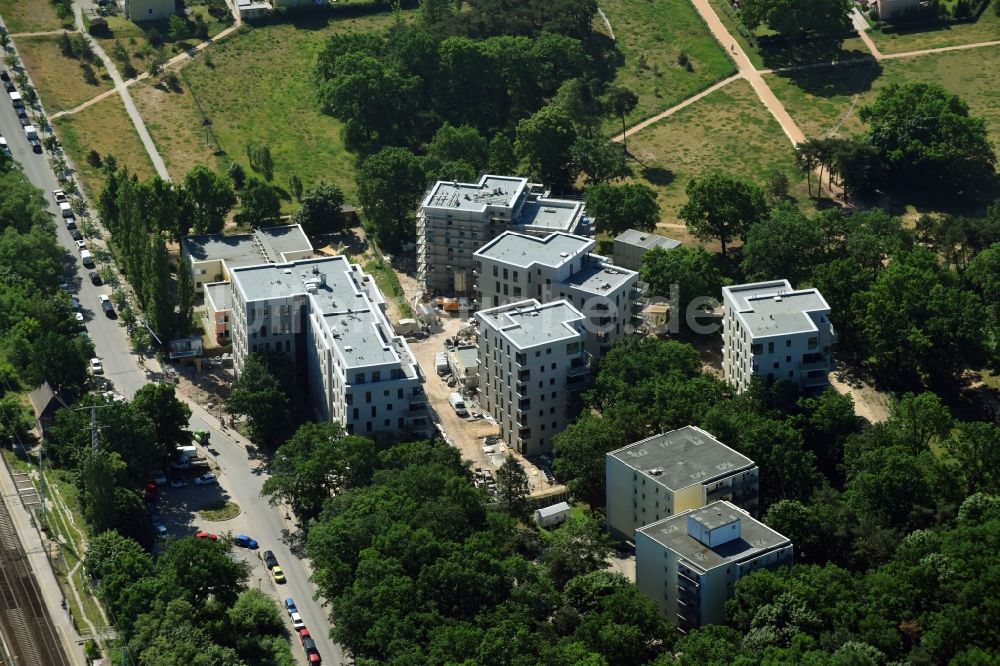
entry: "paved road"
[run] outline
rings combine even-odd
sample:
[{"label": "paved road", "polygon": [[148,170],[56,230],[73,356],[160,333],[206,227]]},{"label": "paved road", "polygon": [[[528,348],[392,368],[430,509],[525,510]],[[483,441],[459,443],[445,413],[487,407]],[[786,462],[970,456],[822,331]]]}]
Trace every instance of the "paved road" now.
[{"label": "paved road", "polygon": [[[325,611],[313,598],[314,588],[308,580],[311,573],[307,563],[293,555],[282,539],[287,526],[278,512],[258,496],[264,476],[255,474],[248,463],[246,451],[228,430],[224,435],[218,428],[218,421],[198,406],[192,404],[191,429],[209,429],[217,460],[222,470],[220,484],[244,510],[253,528],[252,534],[261,544],[262,548],[275,551],[289,582],[279,590],[279,595],[294,597],[326,664],[349,663],[340,647],[329,639],[330,626]],[[131,353],[126,333],[118,320],[108,319],[101,311],[97,295],[111,293],[109,286],[92,286],[79,259],[79,255],[51,197],[51,191],[60,187],[44,156],[33,153],[8,99],[0,99],[0,133],[7,139],[14,158],[21,163],[29,180],[46,194],[50,210],[57,223],[57,239],[67,250],[67,273],[72,292],[80,298],[88,331],[103,362],[106,376],[113,381],[117,391],[129,397],[149,381],[145,370],[138,366],[136,357]]]}]

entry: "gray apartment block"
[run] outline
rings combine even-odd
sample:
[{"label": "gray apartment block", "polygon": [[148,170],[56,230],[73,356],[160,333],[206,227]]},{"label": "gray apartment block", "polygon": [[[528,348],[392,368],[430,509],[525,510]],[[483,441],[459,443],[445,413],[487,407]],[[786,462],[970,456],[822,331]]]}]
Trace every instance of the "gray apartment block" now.
[{"label": "gray apartment block", "polygon": [[583,202],[549,197],[540,186],[529,184],[526,178],[486,175],[477,183],[438,181],[426,194],[417,215],[417,275],[427,293],[473,295],[473,254],[488,241],[507,230],[542,236],[558,231],[574,234],[589,234],[591,224]]},{"label": "gray apartment block", "polygon": [[681,246],[679,241],[668,238],[649,232],[642,232],[632,229],[625,231],[614,239],[612,257],[616,265],[636,271],[640,270],[644,256],[650,250],[656,247],[667,250]]},{"label": "gray apartment block", "polygon": [[828,374],[834,365],[831,350],[838,338],[829,318],[830,308],[817,289],[793,289],[787,279],[723,287],[723,369],[725,379],[741,392],[749,388],[752,376],[758,376],[767,381],[785,380],[793,382],[806,391],[822,391],[828,384]]},{"label": "gray apartment block", "polygon": [[487,243],[474,254],[473,270],[478,301],[483,309],[532,298],[542,303],[565,299],[585,316],[586,350],[594,358],[600,360],[614,341],[630,332],[641,323],[642,288],[636,272],[611,264],[606,258],[592,253],[597,243],[590,238],[564,233],[553,233],[543,237],[527,235],[508,231]]},{"label": "gray apartment block", "polygon": [[684,632],[709,624],[716,624],[725,622],[725,602],[732,597],[738,579],[754,571],[792,565],[793,545],[790,540],[755,519],[730,502],[718,501],[706,506],[669,517],[636,530],[636,584],[639,591],[657,605],[666,618]]},{"label": "gray apartment block", "polygon": [[666,517],[701,507],[718,500],[730,501],[749,511],[755,511],[758,503],[758,469],[754,461],[723,444],[710,434],[694,426],[688,426],[650,437],[606,454],[606,501],[608,530],[617,537],[632,540],[636,529]]},{"label": "gray apartment block", "polygon": [[309,390],[314,409],[321,418],[340,422],[350,434],[369,435],[378,432],[412,432],[422,436],[431,430],[421,371],[403,337],[395,335],[384,313],[385,301],[372,279],[358,266],[340,256],[278,264],[239,267],[232,270],[232,334],[235,370],[238,377],[250,352],[282,352],[308,375]]},{"label": "gray apartment block", "polygon": [[564,429],[572,415],[568,414],[569,395],[585,386],[589,374],[588,355],[584,346],[584,316],[565,300],[542,304],[532,299],[476,312],[479,328],[480,404],[499,424],[501,437],[507,445],[526,455],[537,455],[551,450],[553,437]]},{"label": "gray apartment block", "polygon": [[181,242],[181,254],[191,269],[195,292],[201,291],[204,284],[230,280],[230,270],[237,267],[273,263],[283,263],[312,257],[314,253],[312,246],[301,226],[296,224],[255,229],[251,233],[228,235],[222,233],[185,236]]}]

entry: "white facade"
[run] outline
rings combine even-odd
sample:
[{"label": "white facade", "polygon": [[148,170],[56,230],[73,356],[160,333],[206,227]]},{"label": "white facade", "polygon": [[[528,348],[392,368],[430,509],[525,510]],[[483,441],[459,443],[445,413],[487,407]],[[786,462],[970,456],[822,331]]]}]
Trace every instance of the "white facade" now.
[{"label": "white facade", "polygon": [[787,380],[796,383],[802,390],[813,391],[823,390],[828,384],[828,374],[833,366],[831,349],[836,341],[836,334],[829,318],[830,308],[817,289],[794,290],[786,279],[773,281],[723,287],[723,369],[725,380],[742,392],[749,388],[752,377],[756,375],[767,381]]},{"label": "white facade", "polygon": [[567,412],[570,394],[585,386],[589,374],[588,357],[584,344],[583,315],[567,302],[559,301],[542,304],[533,299],[481,311],[475,315],[479,322],[480,405],[500,424],[500,436],[507,445],[526,455],[537,455],[551,450],[553,437],[565,428],[571,416]]},{"label": "white facade", "polygon": [[638,271],[641,267],[645,254],[653,248],[660,248],[664,250],[670,250],[680,246],[680,242],[651,232],[643,232],[633,229],[628,229],[615,238],[613,244],[613,259],[615,264],[622,267]]},{"label": "white facade", "polygon": [[417,264],[418,278],[427,293],[470,295],[473,291],[473,253],[490,240],[507,230],[516,230],[527,234],[544,236],[556,231],[589,234],[590,223],[583,202],[551,198],[539,186],[530,184],[526,178],[484,175],[477,184],[440,181],[430,188],[423,200],[417,215]]},{"label": "white facade", "polygon": [[639,591],[658,605],[665,617],[684,632],[709,624],[719,624],[725,622],[725,602],[732,597],[737,580],[753,571],[791,565],[793,560],[793,545],[787,538],[764,525],[730,502],[718,501],[706,506],[669,517],[636,530],[636,584]]},{"label": "white facade", "polygon": [[370,276],[342,256],[287,263],[244,267],[232,269],[232,312],[231,323],[235,371],[238,378],[249,353],[283,352],[308,376],[309,392],[316,412],[323,418],[340,422],[350,434],[369,435],[373,433],[411,431],[422,436],[431,430],[421,372],[404,338],[395,335],[384,313],[385,302]]},{"label": "white facade", "polygon": [[641,293],[637,273],[611,264],[606,258],[591,253],[596,244],[594,240],[570,234],[554,233],[540,237],[511,232],[506,232],[486,244],[474,254],[473,272],[476,280],[477,299],[483,309],[532,298],[542,303],[565,299],[585,316],[586,349],[594,359],[601,359],[612,343],[633,330],[631,326],[638,325]]},{"label": "white facade", "polygon": [[686,427],[650,437],[606,454],[606,501],[608,530],[617,537],[632,540],[637,529],[667,517],[702,507],[717,500],[728,500],[750,512],[757,508],[759,474],[757,466],[752,460],[723,444],[710,434],[694,426]]}]

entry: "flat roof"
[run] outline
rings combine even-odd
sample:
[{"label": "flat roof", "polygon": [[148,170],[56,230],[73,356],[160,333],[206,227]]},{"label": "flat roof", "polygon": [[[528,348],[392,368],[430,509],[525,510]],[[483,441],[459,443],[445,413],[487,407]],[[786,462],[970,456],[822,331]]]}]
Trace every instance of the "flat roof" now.
[{"label": "flat roof", "polygon": [[[618,449],[607,454],[673,491],[677,491],[695,484],[702,484],[718,477],[726,477],[740,470],[754,467],[754,461],[725,445],[709,433],[694,426],[686,426],[679,429],[656,435]],[[663,470],[657,473],[652,470]]]},{"label": "flat roof", "polygon": [[205,284],[204,287],[206,298],[211,300],[216,312],[228,311],[232,309],[232,291],[231,282],[220,282]]},{"label": "flat roof", "polygon": [[517,348],[523,349],[565,340],[582,339],[582,324],[584,317],[578,310],[565,300],[554,301],[543,304],[534,299],[527,300],[481,311],[476,314],[477,319],[494,329]]},{"label": "flat roof", "polygon": [[540,198],[533,201],[526,202],[522,208],[518,222],[531,229],[570,232],[574,231],[581,216],[584,206],[583,202],[559,199]]},{"label": "flat roof", "polygon": [[279,262],[284,261],[283,253],[313,250],[312,246],[304,232],[299,225],[287,225],[275,227],[255,229],[252,233],[231,235],[221,234],[210,234],[186,236],[181,240],[184,250],[194,261],[205,261],[220,260],[225,261],[230,268],[270,262]]},{"label": "flat roof", "polygon": [[[753,558],[767,551],[790,545],[789,539],[773,530],[727,501],[716,501],[704,507],[677,514],[637,529],[637,533],[641,533],[674,552],[696,568],[705,571],[720,566]],[[714,548],[710,548],[688,534],[687,521],[691,516],[703,524],[727,523],[732,520],[731,516],[739,517],[741,537],[722,544]]]},{"label": "flat roof", "polygon": [[478,347],[474,346],[470,346],[468,347],[460,347],[454,350],[455,355],[465,368],[469,368],[478,366]]},{"label": "flat roof", "polygon": [[729,294],[735,306],[737,316],[754,338],[817,331],[817,327],[808,313],[816,311],[829,311],[829,306],[818,290],[813,288],[794,290],[787,279],[723,287],[723,294]]},{"label": "flat roof", "polygon": [[596,255],[589,255],[582,265],[580,270],[568,277],[563,283],[585,292],[597,295],[605,295],[612,293],[637,276],[636,272],[610,263],[603,257]]},{"label": "flat roof", "polygon": [[622,242],[648,249],[655,247],[660,247],[666,250],[672,249],[681,245],[680,241],[672,239],[649,232],[643,232],[633,229],[628,229],[613,239],[618,242]]},{"label": "flat roof", "polygon": [[506,176],[484,175],[478,183],[462,183],[455,181],[438,181],[424,200],[422,207],[484,212],[489,207],[512,209],[529,184],[526,178]]},{"label": "flat roof", "polygon": [[475,256],[488,258],[516,266],[527,268],[535,264],[557,268],[570,261],[578,254],[588,252],[597,244],[594,240],[571,234],[555,232],[543,237],[530,236],[512,231],[506,231],[486,244],[473,254]]},{"label": "flat roof", "polygon": [[414,376],[412,353],[401,336],[396,336],[380,308],[373,304],[381,298],[373,281],[356,265],[352,264],[343,256],[303,260],[282,264],[267,264],[236,268],[232,273],[234,289],[239,289],[246,303],[298,296],[309,299],[311,315],[321,317],[329,334],[327,341],[339,353],[347,368],[400,363],[408,376]]}]

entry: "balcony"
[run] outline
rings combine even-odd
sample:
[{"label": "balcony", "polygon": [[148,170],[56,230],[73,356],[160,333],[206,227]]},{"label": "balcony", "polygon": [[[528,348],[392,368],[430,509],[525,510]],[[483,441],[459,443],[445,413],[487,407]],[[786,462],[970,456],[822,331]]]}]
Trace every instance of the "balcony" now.
[{"label": "balcony", "polygon": [[524,382],[530,380],[530,370],[522,370],[517,373],[517,378],[518,382]]},{"label": "balcony", "polygon": [[410,402],[406,414],[407,417],[411,418],[415,416],[423,415],[427,413],[428,405],[426,402]]},{"label": "balcony", "polygon": [[577,377],[589,374],[592,363],[592,357],[588,352],[584,352],[577,357],[573,357],[567,370],[567,377]]},{"label": "balcony", "polygon": [[530,409],[531,402],[529,397],[518,401],[518,410],[525,410]]},{"label": "balcony", "polygon": [[700,582],[692,575],[687,574],[682,570],[678,568],[677,572],[679,589],[683,586],[689,585],[694,587],[696,589],[700,589]]},{"label": "balcony", "polygon": [[515,392],[520,396],[525,396],[528,390],[528,386],[525,382],[516,384]]}]

